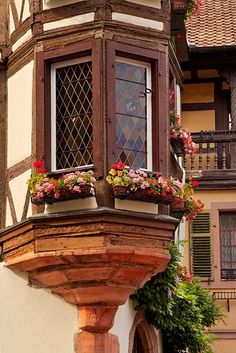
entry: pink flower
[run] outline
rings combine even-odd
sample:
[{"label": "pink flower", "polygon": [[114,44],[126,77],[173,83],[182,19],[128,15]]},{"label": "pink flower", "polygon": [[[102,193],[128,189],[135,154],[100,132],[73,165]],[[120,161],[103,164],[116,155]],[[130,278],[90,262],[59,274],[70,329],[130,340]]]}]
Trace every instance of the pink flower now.
[{"label": "pink flower", "polygon": [[74,191],[80,193],[81,192],[81,188],[78,186],[74,186],[73,189]]},{"label": "pink flower", "polygon": [[87,184],[86,180],[82,179],[78,179],[77,181],[79,185],[83,185]]},{"label": "pink flower", "polygon": [[38,199],[40,199],[44,197],[44,196],[43,192],[37,192],[36,197]]},{"label": "pink flower", "polygon": [[61,194],[60,190],[57,190],[54,195],[55,200],[56,199],[59,199],[60,197],[60,192]]}]

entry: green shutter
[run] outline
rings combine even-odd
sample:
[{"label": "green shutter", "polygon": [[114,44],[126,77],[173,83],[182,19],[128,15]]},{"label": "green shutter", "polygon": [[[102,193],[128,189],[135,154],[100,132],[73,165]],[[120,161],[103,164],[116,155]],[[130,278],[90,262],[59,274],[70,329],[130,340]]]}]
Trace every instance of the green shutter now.
[{"label": "green shutter", "polygon": [[207,280],[207,281],[211,280],[212,274],[212,261],[211,242],[210,227],[210,212],[205,212],[198,215],[192,222],[190,226],[191,253],[191,269],[194,275],[199,277],[203,280]]}]

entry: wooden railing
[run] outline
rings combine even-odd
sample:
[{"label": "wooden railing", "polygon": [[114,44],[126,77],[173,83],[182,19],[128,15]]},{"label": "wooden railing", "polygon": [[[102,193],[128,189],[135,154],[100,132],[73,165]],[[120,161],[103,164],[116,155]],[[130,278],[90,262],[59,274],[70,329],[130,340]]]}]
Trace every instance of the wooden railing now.
[{"label": "wooden railing", "polygon": [[197,149],[197,153],[193,156],[184,158],[184,166],[186,170],[193,171],[193,170],[208,171],[220,170],[235,169],[236,161],[236,130],[220,130],[216,131],[214,130],[212,131],[202,131],[198,133],[192,133],[191,135],[193,140],[196,144]]}]

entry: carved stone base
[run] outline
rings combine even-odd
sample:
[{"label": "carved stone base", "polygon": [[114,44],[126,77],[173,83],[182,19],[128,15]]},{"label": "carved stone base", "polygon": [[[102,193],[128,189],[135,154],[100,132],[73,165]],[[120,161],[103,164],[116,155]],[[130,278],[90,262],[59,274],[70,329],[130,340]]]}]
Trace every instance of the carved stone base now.
[{"label": "carved stone base", "polygon": [[113,335],[109,333],[89,332],[81,332],[75,335],[74,348],[76,353],[119,353],[119,344],[117,336]]},{"label": "carved stone base", "polygon": [[79,327],[84,331],[76,335],[75,342],[75,353],[119,353],[119,347],[117,338],[108,332],[112,326],[117,308],[126,301],[128,297],[145,283],[153,275],[165,269],[169,260],[168,244],[172,237],[178,221],[168,216],[153,215],[103,208],[72,213],[44,215],[33,217],[24,222],[2,232],[1,241],[5,263],[9,268],[28,272],[30,285],[39,288],[49,288],[54,293],[63,297],[67,301],[78,306],[79,314]]}]

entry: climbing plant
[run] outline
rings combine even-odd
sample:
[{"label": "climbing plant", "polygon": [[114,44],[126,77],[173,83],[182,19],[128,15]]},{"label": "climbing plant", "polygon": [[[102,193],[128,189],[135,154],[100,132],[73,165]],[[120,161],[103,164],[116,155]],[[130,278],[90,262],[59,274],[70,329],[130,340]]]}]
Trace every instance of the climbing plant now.
[{"label": "climbing plant", "polygon": [[162,331],[164,353],[183,353],[188,350],[192,353],[212,353],[211,343],[214,338],[206,329],[215,325],[217,320],[222,319],[222,315],[219,307],[214,301],[209,291],[201,287],[198,279],[194,277],[180,264],[181,256],[177,246],[172,241],[170,248],[171,259],[165,272],[157,274],[132,296],[133,303],[136,310],[144,310],[149,322]]}]

